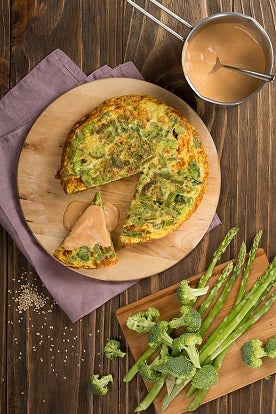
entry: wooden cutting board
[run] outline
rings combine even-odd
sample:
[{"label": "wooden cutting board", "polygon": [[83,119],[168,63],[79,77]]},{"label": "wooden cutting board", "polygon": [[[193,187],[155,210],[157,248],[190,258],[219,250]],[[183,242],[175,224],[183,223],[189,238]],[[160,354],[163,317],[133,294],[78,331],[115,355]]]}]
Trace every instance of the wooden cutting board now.
[{"label": "wooden cutting board", "polygon": [[[213,400],[272,374],[276,372],[276,361],[272,359],[264,358],[262,367],[255,369],[246,366],[241,360],[241,356],[240,352],[242,344],[249,339],[258,338],[265,341],[269,338],[276,335],[276,302],[268,312],[253,326],[245,333],[233,343],[223,362],[219,375],[219,380],[217,384],[210,389],[203,403]],[[176,298],[176,284],[117,310],[116,315],[129,347],[136,361],[147,347],[147,335],[143,335],[130,330],[126,326],[125,322],[128,316],[138,311],[143,310],[150,306],[158,308],[160,312],[160,319],[168,320],[177,315],[180,305]],[[249,288],[253,285],[268,265],[268,260],[263,250],[258,249],[252,270],[248,282]],[[185,399],[184,394],[181,392],[164,413],[169,414],[179,414],[186,411],[193,398]],[[214,329],[229,312],[233,305],[239,284],[237,280],[224,306],[207,335]],[[211,287],[217,279],[222,269],[226,266],[226,262],[216,267],[213,275],[208,284]],[[165,390],[163,390],[154,403],[157,412],[161,414],[162,410],[161,403]],[[201,275],[197,275],[189,279],[192,286],[196,286],[197,282]],[[145,383],[148,389],[152,386],[149,383]],[[197,301],[198,305],[203,299]]]},{"label": "wooden cutting board", "polygon": [[54,251],[66,236],[66,231],[63,225],[63,214],[68,204],[74,200],[92,201],[96,189],[87,190],[81,193],[70,195],[64,193],[59,181],[54,177],[60,166],[62,148],[68,133],[74,123],[106,99],[116,96],[128,94],[146,94],[157,97],[171,105],[183,113],[186,117],[198,130],[208,155],[209,169],[208,186],[202,201],[194,214],[176,231],[164,238],[143,244],[125,247],[120,244],[119,235],[122,229],[122,224],[126,217],[130,203],[133,197],[137,180],[136,176],[97,187],[102,193],[103,200],[113,203],[120,210],[120,223],[113,235],[113,239],[119,260],[117,264],[104,269],[90,270],[75,270],[76,272],[96,279],[116,281],[134,280],[150,276],[161,272],[175,264],[189,253],[199,242],[208,228],[215,214],[220,192],[220,167],[218,155],[210,133],[200,118],[187,104],[170,92],[160,87],[147,82],[133,79],[122,79],[115,78],[99,80],[82,85],[64,94],[46,108],[36,121],[30,131],[23,146],[18,167],[18,191],[21,208],[26,221],[33,235],[43,248],[52,256]]}]

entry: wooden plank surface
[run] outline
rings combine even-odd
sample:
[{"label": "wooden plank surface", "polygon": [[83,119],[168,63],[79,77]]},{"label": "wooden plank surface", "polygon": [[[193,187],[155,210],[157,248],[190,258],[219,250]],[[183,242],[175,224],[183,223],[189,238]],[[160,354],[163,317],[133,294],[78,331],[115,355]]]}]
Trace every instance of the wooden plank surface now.
[{"label": "wooden plank surface", "polygon": [[[274,360],[268,358],[264,359],[263,364],[259,369],[253,369],[244,365],[241,359],[241,347],[243,343],[249,339],[258,338],[265,342],[270,338],[275,335],[276,323],[276,304],[274,304],[266,314],[253,326],[233,343],[223,362],[219,375],[219,380],[215,386],[211,387],[204,400],[203,404],[266,377],[276,373],[276,364]],[[127,328],[126,323],[126,319],[131,315],[137,312],[145,310],[150,306],[156,307],[160,311],[160,316],[159,320],[170,320],[175,317],[179,312],[180,305],[176,297],[176,290],[178,283],[154,294],[150,295],[121,308],[116,311],[116,315],[126,339],[128,345],[136,361],[147,348],[147,335],[140,334]],[[268,261],[263,249],[258,249],[248,281],[248,289],[250,289],[256,282],[268,265]],[[207,338],[215,328],[226,317],[233,307],[238,290],[241,275],[236,282],[222,309],[209,330],[206,333]],[[180,414],[186,411],[193,397],[186,399],[181,392],[178,396],[166,410],[166,414]],[[221,273],[227,263],[223,263],[215,268],[213,274],[208,283],[210,290]],[[154,404],[158,413],[162,414],[162,398],[165,393],[165,387],[155,400]],[[199,274],[188,279],[192,286],[196,286],[200,276]],[[197,301],[197,307],[202,302],[203,297]],[[146,382],[146,386],[150,389],[152,385]]]},{"label": "wooden plank surface", "polygon": [[[1,414],[55,414],[59,413],[82,414],[129,414],[145,394],[146,389],[143,380],[136,379],[129,385],[120,380],[134,360],[130,352],[123,360],[108,361],[102,357],[104,340],[109,337],[121,338],[123,348],[128,349],[115,315],[117,309],[174,284],[182,279],[202,272],[225,233],[234,225],[240,228],[239,234],[224,255],[223,262],[235,256],[242,239],[249,245],[258,230],[263,229],[262,245],[270,261],[276,254],[276,165],[274,161],[276,150],[275,108],[276,92],[275,83],[266,85],[254,99],[237,107],[229,108],[207,104],[194,96],[183,76],[181,65],[182,43],[136,11],[123,0],[5,0],[0,3],[0,92],[2,96],[54,49],[59,47],[88,75],[102,65],[114,66],[130,60],[134,63],[145,79],[176,94],[195,110],[208,128],[215,143],[220,160],[222,175],[221,192],[217,211],[222,224],[203,238],[191,253],[170,269],[143,280],[75,324],[71,324],[52,298],[48,298],[45,305],[37,310],[33,306],[18,313],[18,301],[24,285],[29,284],[45,297],[49,296],[39,277],[2,228],[1,235],[1,298],[0,302],[1,322]],[[212,13],[233,11],[245,13],[256,18],[270,36],[275,52],[276,42],[275,22],[276,5],[274,0],[230,1],[159,0],[193,25]],[[195,414],[272,414],[276,413],[275,396],[275,375],[269,380],[263,379],[203,405]],[[103,374],[109,372],[114,373],[114,382],[105,398],[92,397],[87,388],[87,378],[94,371]],[[151,12],[185,36],[190,31],[148,2],[137,0]],[[156,414],[154,406],[147,409],[147,414]]]}]

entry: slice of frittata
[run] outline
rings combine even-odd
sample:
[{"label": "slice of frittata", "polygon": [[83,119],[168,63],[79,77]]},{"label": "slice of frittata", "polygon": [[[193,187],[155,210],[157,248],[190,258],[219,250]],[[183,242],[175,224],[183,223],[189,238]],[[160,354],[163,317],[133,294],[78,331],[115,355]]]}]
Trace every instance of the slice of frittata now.
[{"label": "slice of frittata", "polygon": [[68,267],[76,268],[91,269],[100,268],[115,264],[118,260],[111,237],[106,225],[106,221],[100,192],[96,192],[93,201],[75,223],[69,233],[62,242],[60,246],[54,251],[54,257],[56,258]]}]

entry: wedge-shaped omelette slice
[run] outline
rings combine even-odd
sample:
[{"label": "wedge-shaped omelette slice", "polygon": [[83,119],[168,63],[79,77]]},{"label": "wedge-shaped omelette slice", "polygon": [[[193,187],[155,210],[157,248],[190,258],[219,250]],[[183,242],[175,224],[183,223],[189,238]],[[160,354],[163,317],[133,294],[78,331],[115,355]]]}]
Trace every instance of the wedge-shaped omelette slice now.
[{"label": "wedge-shaped omelette slice", "polygon": [[96,192],[95,196],[92,202],[74,224],[71,230],[62,242],[60,246],[55,250],[54,255],[57,259],[69,267],[76,268],[91,269],[104,267],[115,264],[118,260],[112,241],[109,230],[107,229],[105,216],[100,192]]},{"label": "wedge-shaped omelette slice", "polygon": [[70,132],[64,145],[60,169],[57,174],[66,193],[72,193],[113,181],[139,173],[138,183],[121,236],[121,243],[131,244],[163,237],[180,226],[196,209],[203,197],[208,182],[208,168],[207,155],[196,130],[185,118],[182,114],[166,103],[156,98],[143,95],[128,95],[110,99],[104,102],[79,121]]}]

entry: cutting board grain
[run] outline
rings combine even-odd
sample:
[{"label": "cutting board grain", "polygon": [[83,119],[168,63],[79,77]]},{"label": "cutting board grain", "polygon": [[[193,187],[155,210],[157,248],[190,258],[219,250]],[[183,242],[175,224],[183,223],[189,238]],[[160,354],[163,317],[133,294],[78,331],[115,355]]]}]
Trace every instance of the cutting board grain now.
[{"label": "cutting board grain", "polygon": [[120,224],[112,236],[119,259],[117,264],[108,268],[93,270],[76,270],[76,272],[97,279],[116,281],[135,280],[156,274],[169,268],[188,254],[199,242],[208,228],[216,211],[220,190],[220,165],[216,149],[209,131],[196,113],[182,100],[166,90],[150,83],[133,79],[120,79],[116,78],[100,80],[85,84],[70,91],[53,102],[38,118],[29,132],[22,149],[18,167],[18,190],[21,208],[26,221],[34,236],[45,250],[51,255],[65,237],[66,231],[63,226],[63,214],[68,204],[73,200],[92,201],[96,188],[72,195],[66,195],[55,175],[60,166],[62,148],[68,133],[74,123],[103,101],[111,97],[134,93],[155,96],[167,102],[183,113],[186,117],[198,130],[208,155],[209,171],[208,186],[202,201],[194,214],[176,231],[162,239],[134,246],[123,247],[120,243],[118,238],[122,228],[122,224],[127,215],[129,205],[133,197],[137,180],[136,176],[97,187],[102,193],[103,200],[108,201],[116,205],[120,212]]},{"label": "cutting board grain", "polygon": [[[253,369],[244,365],[241,360],[240,355],[240,350],[243,343],[247,340],[253,338],[258,338],[265,341],[269,338],[276,334],[276,304],[274,304],[266,314],[251,328],[233,343],[227,355],[224,360],[220,371],[218,383],[210,389],[203,403],[213,400],[221,396],[231,392],[276,372],[276,362],[271,359],[265,359],[261,368],[257,369]],[[176,298],[176,288],[178,284],[174,285],[117,310],[116,315],[129,347],[135,359],[138,359],[147,346],[147,336],[132,331],[127,328],[125,322],[128,316],[138,311],[146,309],[149,306],[154,306],[160,310],[160,319],[168,320],[177,315],[180,306]],[[248,283],[248,287],[252,286],[268,265],[268,260],[263,250],[258,249]],[[238,278],[224,306],[210,330],[205,335],[209,335],[214,328],[228,313],[232,306],[238,289],[240,279]],[[182,392],[165,411],[166,414],[179,414],[186,411],[192,398],[186,400]],[[211,288],[226,264],[225,262],[215,268],[213,275],[208,284]],[[157,397],[154,404],[158,413],[162,412],[161,406],[162,396],[165,390]],[[192,286],[196,286],[198,280],[201,275],[196,275],[189,279]],[[146,383],[148,390],[151,385]],[[198,305],[203,299],[197,301]]]}]

